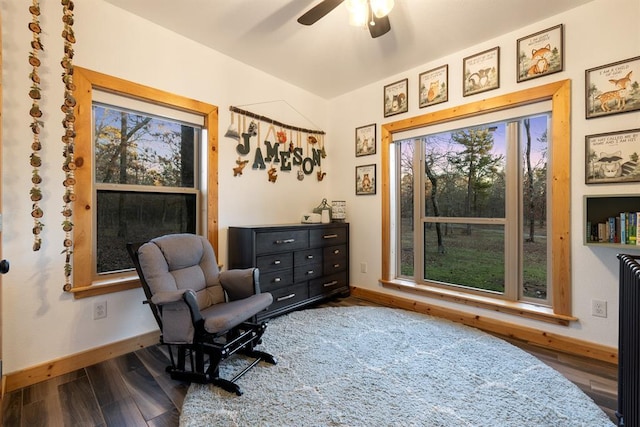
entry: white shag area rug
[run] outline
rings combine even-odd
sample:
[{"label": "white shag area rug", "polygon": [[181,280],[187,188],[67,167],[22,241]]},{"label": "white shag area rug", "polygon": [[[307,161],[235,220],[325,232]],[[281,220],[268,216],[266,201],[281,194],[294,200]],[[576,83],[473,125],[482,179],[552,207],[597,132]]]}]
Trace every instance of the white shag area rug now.
[{"label": "white shag area rug", "polygon": [[[191,384],[184,402],[180,422],[182,427],[227,426],[432,426],[516,426],[520,427],[549,426],[593,427],[614,425],[600,408],[574,384],[533,356],[502,340],[475,329],[433,317],[398,309],[356,306],[321,308],[294,312],[270,321],[260,348],[277,357],[277,366],[262,362],[238,381],[244,394],[240,397],[210,385]],[[222,377],[230,378],[246,364],[246,359],[235,356],[222,363]]]}]

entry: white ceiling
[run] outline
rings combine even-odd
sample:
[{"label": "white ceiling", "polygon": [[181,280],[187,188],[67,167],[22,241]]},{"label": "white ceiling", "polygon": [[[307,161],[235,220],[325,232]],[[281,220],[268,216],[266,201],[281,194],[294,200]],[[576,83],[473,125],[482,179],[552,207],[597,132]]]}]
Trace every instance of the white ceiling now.
[{"label": "white ceiling", "polygon": [[389,15],[392,31],[374,40],[370,36],[368,30],[349,26],[346,8],[343,3],[312,26],[303,26],[296,22],[297,18],[321,0],[106,0],[109,3],[143,17],[164,27],[324,98],[329,99],[366,85],[517,29],[593,0],[395,0],[395,7]]}]

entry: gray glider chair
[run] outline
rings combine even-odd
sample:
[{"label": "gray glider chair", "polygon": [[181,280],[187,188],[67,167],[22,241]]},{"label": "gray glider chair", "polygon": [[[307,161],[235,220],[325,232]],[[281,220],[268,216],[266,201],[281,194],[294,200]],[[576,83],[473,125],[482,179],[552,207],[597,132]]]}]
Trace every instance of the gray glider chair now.
[{"label": "gray glider chair", "polygon": [[[149,305],[161,330],[161,343],[168,346],[171,364],[167,369],[173,379],[201,383],[211,383],[238,395],[243,394],[235,381],[260,362],[277,363],[272,355],[253,349],[259,343],[266,328],[266,322],[256,323],[256,314],[268,307],[273,301],[271,293],[261,293],[259,287],[258,270],[254,268],[220,271],[213,248],[206,238],[192,234],[171,234],[156,238],[144,244],[128,243],[127,250],[133,261],[139,276]],[[236,353],[246,355],[253,359],[246,368],[229,380],[219,377],[219,365],[223,360]]]}]

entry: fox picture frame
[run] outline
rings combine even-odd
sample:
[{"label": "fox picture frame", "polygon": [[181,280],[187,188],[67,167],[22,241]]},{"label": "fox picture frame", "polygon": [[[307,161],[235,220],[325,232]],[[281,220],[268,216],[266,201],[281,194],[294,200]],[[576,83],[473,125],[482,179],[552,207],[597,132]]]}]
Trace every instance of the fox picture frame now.
[{"label": "fox picture frame", "polygon": [[517,83],[532,79],[563,71],[564,67],[564,25],[560,24],[553,27],[540,31],[517,40]]}]

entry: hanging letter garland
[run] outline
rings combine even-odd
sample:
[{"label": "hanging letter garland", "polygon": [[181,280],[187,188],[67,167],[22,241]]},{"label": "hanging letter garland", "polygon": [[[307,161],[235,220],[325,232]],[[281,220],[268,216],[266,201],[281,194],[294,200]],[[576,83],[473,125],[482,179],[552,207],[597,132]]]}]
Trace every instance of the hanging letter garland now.
[{"label": "hanging letter garland", "polygon": [[[230,111],[242,116],[242,124],[238,118],[238,133],[233,128],[233,119],[230,128],[225,136],[232,138],[237,141],[236,150],[240,156],[248,156],[252,150],[250,139],[257,136],[258,140],[253,158],[252,169],[267,170],[267,178],[269,182],[275,183],[278,177],[277,171],[291,172],[294,167],[298,169],[296,176],[298,180],[302,181],[305,175],[311,175],[316,167],[320,168],[316,172],[317,180],[322,181],[326,174],[321,168],[321,160],[327,156],[324,144],[325,131],[308,129],[289,125],[230,105]],[[233,170],[235,176],[241,176],[246,161],[239,157]],[[264,147],[261,146],[260,126],[263,122],[269,125],[264,142]],[[305,134],[306,152],[303,148],[302,137],[303,132]],[[293,131],[297,133],[297,145],[293,143]],[[287,134],[285,129],[290,131],[290,139],[287,145]],[[246,118],[252,119],[245,128]],[[275,140],[268,140],[270,134]],[[268,168],[267,163],[272,163]]]},{"label": "hanging letter garland", "polygon": [[39,57],[39,52],[44,50],[40,38],[41,29],[39,21],[40,12],[40,8],[38,0],[33,0],[29,10],[32,16],[32,20],[28,26],[33,35],[31,43],[31,51],[29,57],[29,62],[32,67],[32,71],[29,75],[32,83],[29,93],[32,103],[30,114],[32,121],[30,125],[33,135],[33,140],[31,146],[30,164],[32,168],[32,187],[30,191],[30,196],[32,203],[31,215],[35,221],[32,230],[34,237],[32,251],[38,251],[41,247],[41,232],[44,225],[41,221],[43,215],[43,211],[40,206],[40,202],[42,195],[40,185],[42,181],[40,174],[41,161],[40,152],[42,145],[40,141],[40,132],[45,123],[41,120],[42,114],[39,104],[41,97],[40,80],[38,69],[41,64]]},{"label": "hanging letter garland", "polygon": [[62,33],[62,37],[64,41],[64,53],[61,63],[63,69],[62,80],[65,86],[64,99],[61,109],[65,114],[62,124],[64,129],[62,140],[64,145],[63,154],[64,159],[62,168],[65,173],[65,179],[63,183],[65,190],[63,197],[63,218],[62,227],[65,234],[62,253],[65,254],[65,264],[64,269],[65,279],[64,290],[68,292],[71,288],[71,281],[73,244],[72,235],[73,225],[72,221],[73,209],[73,203],[76,198],[74,191],[75,179],[74,172],[76,168],[74,157],[74,143],[76,134],[74,127],[75,118],[74,109],[76,103],[73,93],[75,86],[73,82],[73,45],[76,41],[72,28],[74,3],[70,0],[61,0],[63,11],[62,19],[64,26]]}]

